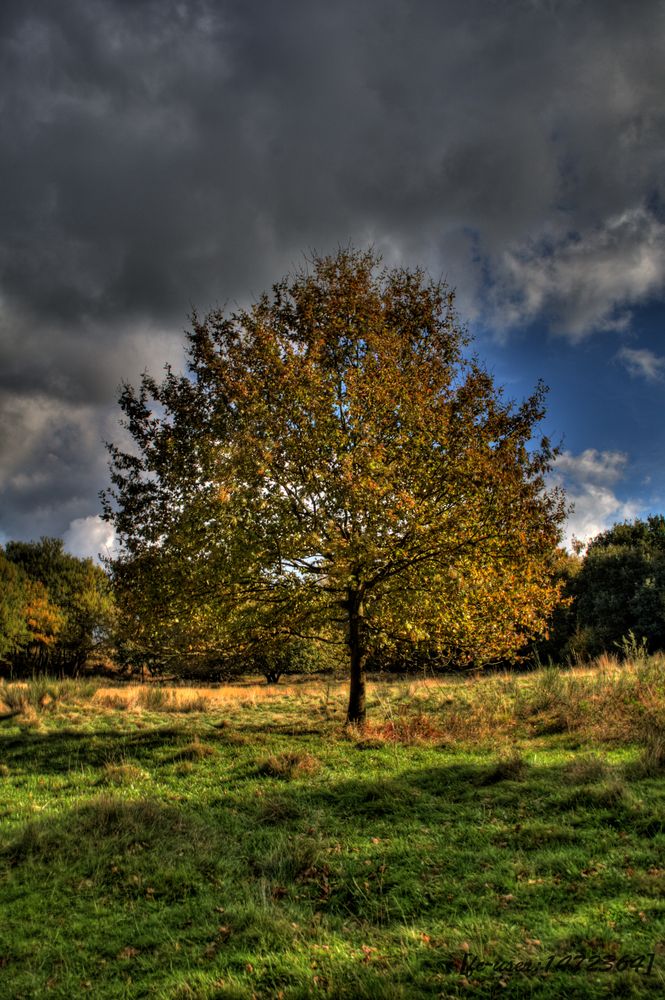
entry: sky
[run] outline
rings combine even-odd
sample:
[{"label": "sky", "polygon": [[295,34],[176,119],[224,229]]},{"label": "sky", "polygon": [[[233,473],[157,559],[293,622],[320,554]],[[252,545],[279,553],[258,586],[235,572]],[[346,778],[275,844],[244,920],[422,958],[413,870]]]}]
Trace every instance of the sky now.
[{"label": "sky", "polygon": [[511,399],[522,400],[542,377],[550,388],[543,431],[562,447],[550,480],[565,487],[573,508],[564,535],[585,540],[617,521],[665,511],[665,2],[659,0],[253,0],[2,0],[0,15],[0,542],[57,534],[73,554],[97,556],[112,547],[112,532],[100,519],[99,491],[109,483],[105,441],[120,441],[118,395],[121,382],[137,383],[143,369],[159,375],[165,363],[183,365],[183,336],[191,311],[246,304],[303,263],[303,254],[335,252],[339,246],[375,247],[387,265],[421,266],[456,289],[458,310],[474,339],[474,348]]}]

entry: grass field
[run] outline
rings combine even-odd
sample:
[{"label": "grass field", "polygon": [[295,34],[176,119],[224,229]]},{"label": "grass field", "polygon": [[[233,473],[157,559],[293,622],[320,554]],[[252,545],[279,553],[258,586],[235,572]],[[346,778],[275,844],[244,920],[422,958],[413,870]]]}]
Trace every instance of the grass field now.
[{"label": "grass field", "polygon": [[0,997],[5,998],[239,998],[644,997],[665,994],[665,659],[621,665],[607,657],[589,669],[513,676],[375,682],[369,690],[369,723],[362,732],[344,730],[345,684],[327,679],[269,687],[250,681],[213,689],[101,688],[87,681],[0,685]]}]

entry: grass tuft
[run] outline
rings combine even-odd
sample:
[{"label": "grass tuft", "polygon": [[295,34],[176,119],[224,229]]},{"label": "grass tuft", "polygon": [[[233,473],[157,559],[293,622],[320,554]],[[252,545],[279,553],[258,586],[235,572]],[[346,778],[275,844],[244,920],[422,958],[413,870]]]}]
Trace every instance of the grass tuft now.
[{"label": "grass tuft", "polygon": [[257,768],[259,775],[283,779],[290,779],[310,776],[318,772],[321,765],[319,760],[310,754],[296,751],[291,751],[272,755],[259,763]]},{"label": "grass tuft", "polygon": [[183,713],[198,712],[207,712],[210,708],[210,699],[203,695],[196,695],[186,699],[177,700],[170,710]]},{"label": "grass tuft", "polygon": [[404,712],[381,723],[368,722],[354,733],[361,743],[365,744],[369,741],[376,743],[396,743],[413,744],[422,742],[441,741],[446,735],[445,731],[437,720],[431,715],[422,711],[416,712]]},{"label": "grass tuft", "polygon": [[94,703],[100,707],[108,709],[112,711],[126,711],[129,707],[129,700],[126,694],[118,692],[104,692],[97,695]]},{"label": "grass tuft", "polygon": [[495,784],[504,781],[522,781],[526,778],[528,770],[528,765],[519,751],[513,751],[509,756],[500,758],[494,767],[489,770],[482,780],[482,784],[487,785]]},{"label": "grass tuft", "polygon": [[181,747],[176,751],[175,758],[182,761],[189,762],[199,761],[207,757],[214,757],[217,752],[214,747],[202,742],[197,738],[189,743]]},{"label": "grass tuft", "polygon": [[607,779],[610,773],[610,769],[606,762],[600,758],[597,754],[586,754],[571,761],[565,766],[564,771],[566,777],[572,784],[587,784],[601,781]]},{"label": "grass tuft", "polygon": [[172,710],[175,700],[173,693],[163,687],[157,686],[144,686],[138,690],[135,701],[136,705],[148,711],[158,712]]},{"label": "grass tuft", "polygon": [[665,717],[654,712],[646,712],[640,739],[642,750],[638,765],[644,775],[654,777],[662,775],[665,770]]},{"label": "grass tuft", "polygon": [[151,776],[146,771],[137,765],[130,762],[121,762],[119,763],[109,763],[104,767],[103,780],[111,784],[119,786],[126,785],[130,786],[149,778]]},{"label": "grass tuft", "polygon": [[30,705],[30,699],[27,687],[21,684],[3,684],[0,690],[0,698],[9,713],[19,714],[25,712]]}]

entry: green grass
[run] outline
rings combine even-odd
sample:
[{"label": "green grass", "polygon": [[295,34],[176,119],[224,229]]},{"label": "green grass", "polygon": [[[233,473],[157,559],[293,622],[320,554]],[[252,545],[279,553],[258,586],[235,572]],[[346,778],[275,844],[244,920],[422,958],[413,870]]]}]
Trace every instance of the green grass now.
[{"label": "green grass", "polygon": [[[654,997],[665,993],[665,770],[662,751],[663,664],[657,661],[648,672],[542,675],[427,684],[379,683],[370,690],[371,723],[363,733],[343,731],[343,689],[316,682],[268,691],[257,686],[159,695],[119,688],[111,695],[70,686],[0,690],[0,699],[16,706],[0,724],[0,995],[4,998],[276,998],[559,997]],[[606,960],[655,953],[651,973],[541,967],[571,954]],[[472,966],[475,961],[536,963],[529,971]]]}]

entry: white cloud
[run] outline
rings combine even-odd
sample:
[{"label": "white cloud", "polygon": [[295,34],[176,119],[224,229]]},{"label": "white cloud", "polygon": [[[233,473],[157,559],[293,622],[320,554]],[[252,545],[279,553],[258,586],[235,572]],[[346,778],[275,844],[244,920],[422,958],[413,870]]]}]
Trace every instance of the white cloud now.
[{"label": "white cloud", "polygon": [[527,244],[515,245],[504,252],[496,264],[491,306],[503,331],[536,320],[547,313],[552,318],[552,329],[576,342],[598,331],[626,329],[630,323],[630,309],[656,295],[665,288],[665,225],[642,207],[636,207],[613,216],[585,232],[548,235]]},{"label": "white cloud", "polygon": [[90,557],[98,561],[99,555],[108,556],[114,554],[115,544],[115,532],[112,526],[102,520],[99,515],[92,515],[87,517],[77,518],[72,521],[64,534],[64,541],[65,547],[71,554],[83,558]]},{"label": "white cloud", "polygon": [[576,455],[564,450],[557,458],[554,465],[555,474],[573,483],[580,484],[592,483],[609,485],[618,481],[623,477],[628,458],[625,453],[617,451],[600,451],[590,448]]},{"label": "white cloud", "polygon": [[564,535],[566,547],[572,548],[573,538],[585,543],[615,523],[633,519],[640,513],[641,505],[632,501],[624,502],[618,499],[610,489],[589,484],[578,492],[569,491],[568,498],[575,508],[568,519]]},{"label": "white cloud", "polygon": [[649,349],[633,349],[624,347],[617,354],[617,360],[623,363],[631,376],[644,378],[648,381],[655,382],[663,381],[665,374],[665,357],[657,355]]},{"label": "white cloud", "polygon": [[622,501],[611,488],[623,478],[629,457],[622,452],[587,449],[578,455],[564,451],[555,461],[551,479],[553,484],[565,487],[568,502],[573,505],[573,512],[569,515],[564,532],[564,544],[571,549],[574,538],[585,543],[615,523],[635,518],[641,511],[641,505],[632,500]]}]

